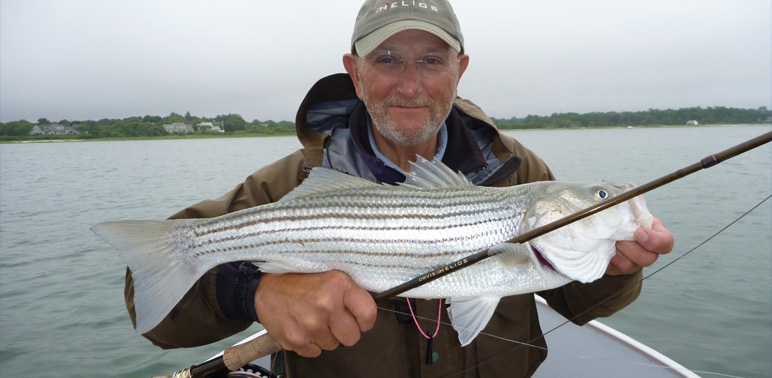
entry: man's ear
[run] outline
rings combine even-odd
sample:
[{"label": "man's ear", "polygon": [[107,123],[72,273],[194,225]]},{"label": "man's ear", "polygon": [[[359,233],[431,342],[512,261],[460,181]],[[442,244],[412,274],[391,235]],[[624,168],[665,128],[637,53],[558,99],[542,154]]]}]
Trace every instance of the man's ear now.
[{"label": "man's ear", "polygon": [[349,75],[354,85],[356,90],[357,96],[360,100],[363,100],[362,89],[362,84],[360,80],[358,70],[357,61],[359,57],[355,55],[347,53],[343,57],[343,64],[346,71]]},{"label": "man's ear", "polygon": [[469,62],[469,56],[465,54],[463,54],[459,56],[459,68],[456,86],[461,79],[468,66]]}]

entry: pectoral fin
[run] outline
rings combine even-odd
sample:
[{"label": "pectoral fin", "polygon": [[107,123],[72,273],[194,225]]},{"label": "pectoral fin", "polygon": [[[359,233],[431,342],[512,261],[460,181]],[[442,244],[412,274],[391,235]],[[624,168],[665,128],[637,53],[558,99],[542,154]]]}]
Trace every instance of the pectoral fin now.
[{"label": "pectoral fin", "polygon": [[448,309],[449,317],[454,328],[458,334],[461,345],[464,346],[468,344],[484,329],[494,312],[501,297],[462,297],[460,298],[451,298],[446,301],[450,305]]},{"label": "pectoral fin", "polygon": [[530,260],[531,256],[530,247],[527,242],[523,244],[507,243],[501,243],[496,245],[495,245],[489,249],[489,255],[493,257],[493,260],[500,264],[505,268],[510,268],[518,265],[527,264]]}]

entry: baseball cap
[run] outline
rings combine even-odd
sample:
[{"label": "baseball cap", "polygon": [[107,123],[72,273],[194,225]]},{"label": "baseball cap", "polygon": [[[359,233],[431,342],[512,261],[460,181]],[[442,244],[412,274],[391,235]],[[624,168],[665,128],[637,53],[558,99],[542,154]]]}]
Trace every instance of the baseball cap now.
[{"label": "baseball cap", "polygon": [[456,16],[448,0],[406,0],[390,2],[375,0],[366,0],[362,6],[357,17],[352,38],[352,51],[364,57],[391,36],[401,31],[413,29],[422,30],[433,34],[443,40],[460,53],[464,52],[463,36]]}]

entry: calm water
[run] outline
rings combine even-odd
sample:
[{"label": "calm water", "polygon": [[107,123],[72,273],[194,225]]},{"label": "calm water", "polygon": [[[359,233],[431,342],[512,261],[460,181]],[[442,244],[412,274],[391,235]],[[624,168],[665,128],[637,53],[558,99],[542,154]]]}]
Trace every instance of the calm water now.
[{"label": "calm water", "polygon": [[[74,377],[101,376],[147,377],[170,373],[206,358],[246,336],[248,332],[217,344],[185,350],[162,351],[134,333],[122,302],[124,265],[104,242],[88,230],[94,224],[112,219],[162,219],[190,204],[225,193],[259,167],[300,147],[295,138],[270,138],[30,144],[0,145],[0,376]],[[604,322],[655,348],[704,376],[772,377],[772,220],[772,204],[767,202],[732,227],[681,260],[646,280],[640,300]],[[645,183],[771,129],[767,126],[725,127],[510,132],[546,160],[561,180],[607,179],[611,181]],[[645,272],[651,273],[699,244],[772,193],[772,149],[767,145],[645,195],[650,208],[676,234],[676,249]]]}]

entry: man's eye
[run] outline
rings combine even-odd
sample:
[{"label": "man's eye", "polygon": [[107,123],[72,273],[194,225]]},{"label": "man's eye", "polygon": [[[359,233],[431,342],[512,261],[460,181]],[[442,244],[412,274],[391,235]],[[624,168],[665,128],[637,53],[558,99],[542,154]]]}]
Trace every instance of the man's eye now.
[{"label": "man's eye", "polygon": [[375,61],[376,64],[380,64],[387,65],[398,63],[398,60],[393,57],[389,56],[384,56],[377,58]]},{"label": "man's eye", "polygon": [[422,58],[422,62],[429,65],[440,65],[442,64],[442,60],[438,58],[434,57],[428,57],[423,59]]}]

